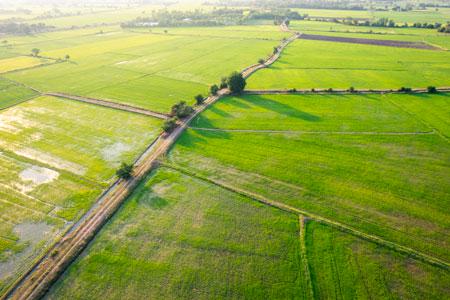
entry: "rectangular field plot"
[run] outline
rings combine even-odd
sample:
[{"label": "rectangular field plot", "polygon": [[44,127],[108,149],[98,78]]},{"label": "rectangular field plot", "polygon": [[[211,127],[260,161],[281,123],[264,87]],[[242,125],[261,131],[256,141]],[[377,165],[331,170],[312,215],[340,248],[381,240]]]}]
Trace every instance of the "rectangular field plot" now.
[{"label": "rectangular field plot", "polygon": [[0,110],[14,105],[23,101],[32,98],[38,94],[32,90],[9,81],[0,78]]},{"label": "rectangular field plot", "polygon": [[450,52],[389,47],[332,42],[304,40],[297,40],[286,48],[280,59],[270,67],[261,71],[250,77],[248,87],[250,89],[291,88],[348,88],[352,86],[356,88],[377,89],[398,89],[403,86],[411,87],[448,86],[448,75],[450,71]]},{"label": "rectangular field plot", "polygon": [[410,114],[390,101],[397,100],[402,104],[416,103],[417,109],[429,109],[430,115],[441,114],[440,120],[449,119],[450,110],[444,106],[450,101],[450,96],[445,94],[440,96],[416,95],[282,95],[247,95],[240,97],[229,97],[222,99],[199,116],[191,123],[192,127],[232,130],[268,130],[316,132],[413,132],[430,132],[431,128],[419,120],[412,118]]},{"label": "rectangular field plot", "polygon": [[139,115],[67,100],[49,97],[41,97],[2,112],[0,126],[1,148],[33,160],[37,160],[44,164],[101,182],[110,182],[115,170],[122,161],[130,162],[145,149],[159,133],[162,121]]},{"label": "rectangular field plot", "polygon": [[282,299],[303,298],[305,286],[299,254],[298,221],[296,216],[260,204],[207,183],[168,169],[163,168],[147,178],[128,200],[115,217],[109,222],[92,243],[49,293],[47,299],[59,299],[69,297],[73,299],[96,299],[106,295],[111,299],[175,299],[260,298]]},{"label": "rectangular field plot", "polygon": [[158,134],[161,121],[134,114],[67,100],[48,97],[40,97],[0,112],[0,279],[0,292],[28,268],[33,260],[47,249],[65,229],[87,211],[94,201],[112,180],[115,171],[122,161],[131,162],[145,149]]},{"label": "rectangular field plot", "polygon": [[44,58],[28,56],[19,56],[17,57],[16,57],[0,59],[0,74],[17,70],[35,67],[41,65],[51,62],[51,60]]},{"label": "rectangular field plot", "polygon": [[310,269],[315,299],[447,299],[450,295],[450,276],[448,271],[417,261],[358,238],[352,235],[344,233],[325,225],[311,221],[306,224],[306,241],[307,257]]},{"label": "rectangular field plot", "polygon": [[[49,39],[48,44],[41,37],[36,41],[45,56],[57,58],[70,54],[70,61],[48,66],[7,74],[8,78],[21,82],[45,92],[62,92],[82,96],[101,98],[163,112],[168,112],[173,104],[181,100],[194,103],[193,97],[199,93],[206,94],[210,85],[219,82],[222,77],[256,63],[258,59],[266,57],[286,34],[279,35],[279,28],[275,26],[268,26],[261,31],[257,31],[260,26],[255,26],[255,32],[251,31],[254,26],[249,26],[247,30],[240,29],[238,37],[234,31],[219,29],[216,36],[182,34],[178,35],[136,32],[114,31],[101,34],[90,33],[82,37],[83,43],[76,43],[73,37]],[[12,47],[16,51],[24,51],[34,43],[29,42]],[[279,39],[269,39],[271,32],[270,27]],[[268,39],[262,39],[260,35],[267,35]],[[210,32],[214,29],[204,29]]]},{"label": "rectangular field plot", "polygon": [[[417,96],[391,95],[376,99],[372,104],[357,101],[358,96],[319,98],[314,103],[308,103],[310,97],[285,96],[269,97],[269,103],[279,111],[268,109],[256,99],[241,101],[248,106],[236,104],[240,99],[229,98],[210,109],[197,122],[204,127],[243,128],[247,130],[226,130],[190,129],[180,139],[168,158],[168,163],[242,190],[347,224],[364,231],[441,258],[448,259],[448,239],[441,238],[449,234],[449,192],[450,153],[447,139],[438,133],[448,127],[448,106],[444,105],[447,95],[432,96],[428,99]],[[434,123],[421,121],[432,119],[424,116],[434,113],[441,118]],[[408,103],[417,115],[402,108],[398,103]],[[317,120],[295,120],[298,116],[313,115]],[[293,124],[289,128],[299,128],[299,132],[288,130],[277,123]],[[276,133],[265,131],[273,129],[272,124],[277,124],[283,131]],[[350,103],[355,109],[355,120],[348,111]],[[338,99],[342,99],[342,109],[337,104]],[[243,122],[247,117],[249,123],[245,126]],[[255,124],[256,131],[248,124]],[[300,115],[295,109],[303,110]],[[376,128],[377,118],[380,125]],[[243,120],[236,120],[238,115]],[[298,98],[298,103],[292,104]]]}]

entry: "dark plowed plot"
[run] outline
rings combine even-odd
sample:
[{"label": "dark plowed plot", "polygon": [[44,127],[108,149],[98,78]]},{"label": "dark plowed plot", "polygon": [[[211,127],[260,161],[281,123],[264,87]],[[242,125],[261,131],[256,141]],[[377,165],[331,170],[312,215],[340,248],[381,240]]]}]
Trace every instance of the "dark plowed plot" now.
[{"label": "dark plowed plot", "polygon": [[303,34],[298,38],[302,39],[313,40],[336,42],[352,43],[384,46],[394,47],[409,48],[423,49],[430,50],[441,50],[438,48],[422,42],[410,42],[406,41],[386,40],[355,38],[340,37],[332,36],[328,36],[307,34]]}]

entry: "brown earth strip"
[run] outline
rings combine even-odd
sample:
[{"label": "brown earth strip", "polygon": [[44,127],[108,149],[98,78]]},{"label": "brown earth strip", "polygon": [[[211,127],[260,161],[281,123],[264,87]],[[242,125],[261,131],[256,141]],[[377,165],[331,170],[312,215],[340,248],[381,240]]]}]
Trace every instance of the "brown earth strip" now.
[{"label": "brown earth strip", "polygon": [[299,37],[300,39],[313,40],[333,42],[337,42],[350,43],[372,45],[393,47],[421,49],[428,50],[441,50],[440,48],[421,42],[414,42],[391,40],[365,39],[366,38],[351,38],[345,37],[331,36],[308,34],[301,34]]}]

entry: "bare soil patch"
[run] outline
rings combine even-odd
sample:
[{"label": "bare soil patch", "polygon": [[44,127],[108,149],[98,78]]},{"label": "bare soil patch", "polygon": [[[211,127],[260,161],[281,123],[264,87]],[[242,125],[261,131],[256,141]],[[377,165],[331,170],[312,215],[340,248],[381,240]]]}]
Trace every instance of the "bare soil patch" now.
[{"label": "bare soil patch", "polygon": [[396,40],[382,40],[374,39],[356,38],[342,37],[307,34],[301,34],[299,38],[301,39],[312,40],[326,41],[333,42],[340,42],[349,43],[362,44],[393,47],[422,49],[429,50],[441,50],[440,48],[421,42],[398,41]]}]

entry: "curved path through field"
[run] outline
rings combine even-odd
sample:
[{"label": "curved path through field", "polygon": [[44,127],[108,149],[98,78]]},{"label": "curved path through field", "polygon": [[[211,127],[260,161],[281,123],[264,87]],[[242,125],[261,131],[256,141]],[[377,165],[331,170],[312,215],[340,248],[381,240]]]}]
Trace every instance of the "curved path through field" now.
[{"label": "curved path through field", "polygon": [[[127,197],[150,170],[158,164],[158,159],[167,152],[188,126],[189,122],[209,106],[225,95],[231,92],[227,89],[221,89],[217,95],[208,97],[202,105],[196,107],[193,113],[187,118],[179,122],[179,126],[169,135],[161,135],[148,150],[139,158],[134,166],[134,173],[132,178],[128,180],[119,179],[101,196],[101,202],[97,202],[91,210],[65,234],[65,236],[50,249],[46,255],[39,259],[31,270],[20,278],[16,283],[1,299],[37,299],[41,298],[69,265],[81,252],[105,223],[117,210]],[[276,54],[271,56],[265,63],[247,68],[242,76],[247,77],[258,70],[274,62],[279,57],[280,53],[285,46],[297,38],[296,34],[280,45]],[[68,96],[61,93],[62,98]],[[53,96],[58,95],[52,92]]]}]

